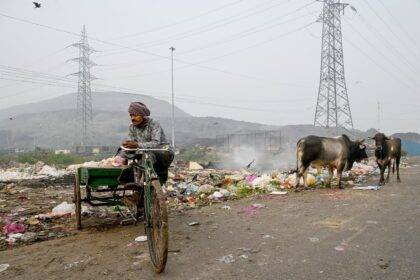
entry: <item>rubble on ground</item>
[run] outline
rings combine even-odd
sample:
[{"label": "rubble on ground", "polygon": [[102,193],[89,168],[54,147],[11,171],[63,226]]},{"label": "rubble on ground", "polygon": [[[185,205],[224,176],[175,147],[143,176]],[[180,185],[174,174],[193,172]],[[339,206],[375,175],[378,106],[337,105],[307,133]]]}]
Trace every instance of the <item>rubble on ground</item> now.
[{"label": "rubble on ground", "polygon": [[[74,227],[73,180],[75,170],[79,167],[111,167],[116,165],[116,158],[110,158],[97,162],[88,162],[78,165],[73,165],[64,170],[39,162],[33,165],[25,164],[19,164],[6,168],[0,169],[0,251],[16,246],[71,235],[77,232]],[[169,178],[164,188],[168,198],[168,204],[171,209],[182,210],[214,203],[221,203],[221,208],[229,210],[224,202],[230,200],[252,195],[262,194],[271,195],[285,195],[296,185],[296,174],[290,171],[277,171],[263,172],[250,169],[233,170],[223,169],[206,169],[198,163],[189,161],[185,164],[179,164],[169,170]],[[86,205],[81,208],[84,221],[90,218],[103,223],[118,222],[127,215],[127,210],[122,207],[88,207]],[[343,174],[345,184],[354,187],[365,181],[370,174],[378,174],[375,161],[371,159],[366,163],[355,163],[352,170]],[[307,184],[310,188],[325,187],[328,179],[328,172],[324,170],[317,174],[317,169],[310,169],[307,178]],[[245,214],[254,215],[264,208],[256,204],[244,210]],[[35,188],[37,182],[43,183]]]}]

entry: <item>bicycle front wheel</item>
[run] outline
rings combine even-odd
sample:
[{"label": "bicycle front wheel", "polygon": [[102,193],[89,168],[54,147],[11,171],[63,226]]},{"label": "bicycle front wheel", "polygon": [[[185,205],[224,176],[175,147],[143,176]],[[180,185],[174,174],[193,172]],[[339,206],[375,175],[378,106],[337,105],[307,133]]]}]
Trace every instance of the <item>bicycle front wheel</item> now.
[{"label": "bicycle front wheel", "polygon": [[154,179],[151,183],[150,187],[146,187],[144,196],[145,212],[145,227],[150,256],[156,273],[161,273],[165,268],[167,260],[168,250],[168,220],[166,204],[166,199],[164,195],[160,184],[158,180]]}]

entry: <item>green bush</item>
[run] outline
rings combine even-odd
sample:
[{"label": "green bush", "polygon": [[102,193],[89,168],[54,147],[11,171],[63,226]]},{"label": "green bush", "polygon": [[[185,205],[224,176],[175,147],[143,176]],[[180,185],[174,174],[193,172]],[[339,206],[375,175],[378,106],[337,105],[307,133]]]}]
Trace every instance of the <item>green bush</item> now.
[{"label": "green bush", "polygon": [[104,157],[97,156],[93,157],[85,157],[73,154],[56,154],[52,151],[40,150],[39,150],[17,154],[0,154],[0,164],[7,164],[11,162],[16,162],[23,163],[34,164],[39,161],[41,161],[49,165],[54,165],[58,167],[65,167],[72,164],[77,164],[93,160],[97,161],[103,159]]},{"label": "green bush", "polygon": [[52,152],[42,151],[35,151],[33,152],[29,152],[18,155],[17,161],[21,163],[26,163],[33,164],[39,161],[41,161],[49,165],[68,166],[66,165],[81,163],[85,162],[86,160],[85,158],[77,155],[69,154],[56,154]]},{"label": "green bush", "polygon": [[210,162],[213,162],[218,161],[218,157],[216,153],[203,147],[194,147],[181,149],[179,155],[177,155],[177,158],[182,161],[193,161],[197,162],[201,164],[206,164]]}]

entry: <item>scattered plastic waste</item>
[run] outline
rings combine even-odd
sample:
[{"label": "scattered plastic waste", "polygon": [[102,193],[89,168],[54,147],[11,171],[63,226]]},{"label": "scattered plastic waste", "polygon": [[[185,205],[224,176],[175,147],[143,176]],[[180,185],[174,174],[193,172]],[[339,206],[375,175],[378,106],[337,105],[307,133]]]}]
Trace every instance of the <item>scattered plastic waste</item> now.
[{"label": "scattered plastic waste", "polygon": [[358,190],[375,190],[375,191],[380,189],[382,187],[378,185],[376,186],[357,186],[353,187],[353,189]]},{"label": "scattered plastic waste", "polygon": [[245,178],[248,184],[252,184],[254,180],[258,178],[258,176],[253,174],[251,175],[247,175]]},{"label": "scattered plastic waste", "polygon": [[314,175],[310,174],[307,174],[306,183],[309,187],[316,186],[314,185],[318,182],[317,181]]},{"label": "scattered plastic waste", "polygon": [[60,215],[73,214],[75,211],[75,206],[74,204],[70,204],[64,201],[65,202],[63,202],[52,209],[52,213],[55,214]]},{"label": "scattered plastic waste", "polygon": [[315,223],[332,229],[338,229],[342,228],[345,222],[343,220],[337,219],[328,219]]},{"label": "scattered plastic waste", "polygon": [[10,224],[6,224],[3,228],[3,232],[6,234],[13,234],[22,233],[26,231],[26,229],[25,225],[18,223],[8,223]]},{"label": "scattered plastic waste", "polygon": [[188,167],[189,170],[200,170],[204,169],[203,166],[202,166],[196,162],[190,161]]},{"label": "scattered plastic waste", "polygon": [[209,194],[213,192],[214,190],[214,186],[213,186],[209,184],[205,184],[201,186],[200,186],[198,190],[198,194]]},{"label": "scattered plastic waste", "polygon": [[319,243],[320,242],[319,238],[315,237],[310,237],[309,240],[313,243]]},{"label": "scattered plastic waste", "polygon": [[232,263],[235,262],[235,258],[234,258],[233,254],[228,254],[230,255],[223,256],[215,259],[218,260],[220,262],[228,264],[228,263]]},{"label": "scattered plastic waste", "polygon": [[227,210],[231,210],[231,207],[227,205],[224,205],[220,208]]},{"label": "scattered plastic waste", "polygon": [[[70,216],[74,211],[75,206],[70,202],[73,197],[73,189],[66,187],[73,183],[75,169],[79,167],[106,167],[121,166],[118,157],[112,157],[97,162],[92,161],[70,166],[66,169],[62,169],[39,162],[35,164],[22,164],[16,163],[0,166],[0,192],[3,196],[0,200],[0,207],[4,214],[1,228],[0,239],[7,242],[0,242],[0,247],[5,249],[8,241],[16,246],[27,243],[71,235],[73,232],[67,229],[74,226],[74,220]],[[233,207],[227,205],[229,200],[261,194],[263,199],[271,199],[276,195],[280,196],[290,194],[296,183],[296,172],[283,170],[259,171],[251,169],[230,170],[226,169],[211,169],[209,164],[205,168],[197,162],[183,162],[171,167],[165,189],[168,200],[168,207],[177,210],[182,210],[220,202],[219,209],[228,210],[224,213],[229,214]],[[372,158],[366,163],[355,163],[352,170],[343,174],[343,184],[358,189],[378,189],[377,185],[359,188],[364,185],[369,176],[377,174],[376,161]],[[128,214],[128,208],[117,206],[113,211],[111,206],[104,209],[82,205],[82,214],[101,219],[121,219],[122,214]],[[309,186],[318,187],[325,187],[329,179],[328,171],[309,168],[306,182]],[[264,211],[265,206],[261,204],[252,204],[236,212],[256,217]],[[329,199],[338,200],[346,200],[350,193],[338,190],[327,194]],[[330,220],[321,222],[321,226],[337,229],[343,227],[343,222]],[[5,229],[9,224],[21,224],[18,229]],[[338,183],[335,176],[332,181],[332,185]],[[258,168],[258,163],[252,166]],[[135,246],[141,246],[134,241]],[[36,203],[42,200],[42,204]]]},{"label": "scattered plastic waste", "polygon": [[191,184],[189,185],[187,185],[185,189],[184,194],[188,196],[194,195],[199,191],[199,187],[197,185]]},{"label": "scattered plastic waste", "polygon": [[276,195],[283,195],[287,194],[287,191],[273,191],[269,194]]},{"label": "scattered plastic waste", "polygon": [[224,197],[222,193],[218,191],[217,191],[215,192],[211,195],[211,197],[212,199],[217,200],[218,200]]},{"label": "scattered plastic waste", "polygon": [[249,206],[245,207],[243,212],[248,215],[254,216],[252,215],[258,215],[260,213],[261,209],[265,208],[265,205],[256,203]]},{"label": "scattered plastic waste", "polygon": [[10,265],[6,263],[4,264],[0,264],[0,273],[7,270],[10,266]]},{"label": "scattered plastic waste", "polygon": [[25,242],[30,242],[35,240],[37,235],[35,232],[25,232],[21,237],[20,235],[20,239]]},{"label": "scattered plastic waste", "polygon": [[18,240],[22,238],[23,234],[21,233],[11,233],[13,234],[9,234],[7,239],[6,240],[9,244],[13,244],[14,243]]},{"label": "scattered plastic waste", "polygon": [[192,221],[194,222],[191,222],[187,225],[192,226],[196,226],[201,224],[197,221]]},{"label": "scattered plastic waste", "polygon": [[338,245],[340,246],[336,246],[334,249],[337,251],[341,251],[339,252],[345,251],[345,247],[341,245]]},{"label": "scattered plastic waste", "polygon": [[135,241],[138,242],[143,242],[147,241],[147,236],[139,236],[135,238]]}]

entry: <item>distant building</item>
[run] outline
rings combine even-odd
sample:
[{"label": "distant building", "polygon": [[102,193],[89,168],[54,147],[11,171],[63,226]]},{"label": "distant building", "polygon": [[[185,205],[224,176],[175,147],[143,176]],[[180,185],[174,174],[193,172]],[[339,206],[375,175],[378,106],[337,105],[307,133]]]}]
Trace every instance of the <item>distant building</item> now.
[{"label": "distant building", "polygon": [[55,150],[54,152],[56,155],[61,154],[70,154],[71,152],[72,151],[65,149],[61,149],[63,150]]},{"label": "distant building", "polygon": [[115,146],[76,146],[75,149],[75,153],[80,155],[84,155],[88,156],[89,155],[108,154],[115,154],[117,150],[117,147]]},{"label": "distant building", "polygon": [[5,154],[10,154],[23,153],[27,151],[25,149],[17,148],[7,148],[9,149],[4,149],[0,150],[0,153]]}]

